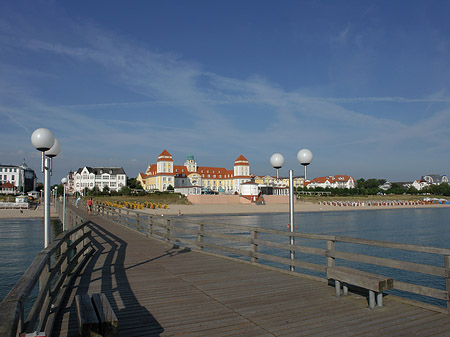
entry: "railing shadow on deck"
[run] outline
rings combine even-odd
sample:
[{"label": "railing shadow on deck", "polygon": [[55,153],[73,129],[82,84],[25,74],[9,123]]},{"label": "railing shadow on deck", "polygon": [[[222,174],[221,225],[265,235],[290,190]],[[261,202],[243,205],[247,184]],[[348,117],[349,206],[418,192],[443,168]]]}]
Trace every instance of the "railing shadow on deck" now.
[{"label": "railing shadow on deck", "polygon": [[[90,284],[96,281],[100,280],[101,284],[101,289],[95,291],[104,293],[111,305],[119,321],[119,333],[125,334],[128,332],[120,330],[120,326],[132,326],[132,324],[123,324],[128,320],[132,319],[138,323],[145,322],[146,333],[150,335],[158,335],[162,333],[164,329],[149,311],[144,307],[140,305],[138,300],[135,296],[129,283],[124,263],[128,244],[123,240],[103,228],[92,223],[90,227],[92,234],[92,243],[96,250],[96,252],[89,261],[80,276],[76,291],[76,295],[89,293],[90,288]],[[75,311],[69,309],[75,305],[73,300],[65,310],[70,312],[69,321],[69,326],[78,320]],[[120,310],[115,296],[118,296],[125,307]],[[59,334],[62,326],[58,325],[54,329],[55,334]],[[101,270],[98,268],[98,261],[103,258]],[[101,276],[96,275],[101,271]],[[115,282],[118,286],[113,286]],[[61,320],[57,320],[60,325]]]}]

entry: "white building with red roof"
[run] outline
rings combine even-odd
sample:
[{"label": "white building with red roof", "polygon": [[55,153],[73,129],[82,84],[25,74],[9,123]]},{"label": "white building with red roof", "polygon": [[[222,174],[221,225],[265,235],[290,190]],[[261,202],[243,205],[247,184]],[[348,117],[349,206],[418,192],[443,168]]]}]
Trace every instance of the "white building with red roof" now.
[{"label": "white building with red roof", "polygon": [[354,178],[350,176],[346,175],[334,175],[336,176],[319,177],[315,178],[308,182],[305,182],[307,188],[313,188],[317,187],[328,188],[349,188],[347,189],[355,188],[356,182]]},{"label": "white building with red roof", "polygon": [[242,154],[235,160],[233,169],[229,170],[223,167],[199,166],[195,160],[193,155],[188,155],[184,165],[174,165],[173,157],[166,149],[158,156],[156,164],[150,164],[144,173],[139,173],[137,179],[145,190],[150,191],[166,191],[171,186],[176,190],[184,194],[198,194],[209,191],[214,192],[222,192],[228,194],[241,193],[241,185],[246,182],[251,180],[250,171],[250,167],[247,159]]}]

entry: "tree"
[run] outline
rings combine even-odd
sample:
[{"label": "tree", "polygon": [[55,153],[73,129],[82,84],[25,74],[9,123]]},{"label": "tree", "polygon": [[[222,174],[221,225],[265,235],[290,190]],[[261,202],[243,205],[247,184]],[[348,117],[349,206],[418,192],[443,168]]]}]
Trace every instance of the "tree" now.
[{"label": "tree", "polygon": [[108,195],[110,194],[110,189],[108,185],[104,185],[106,186],[103,186],[103,191],[102,189],[103,194]]},{"label": "tree", "polygon": [[131,195],[131,191],[130,187],[126,186],[123,186],[120,190],[120,194],[123,195]]},{"label": "tree", "polygon": [[128,185],[130,189],[143,189],[143,188],[140,182],[135,178],[129,178],[127,181],[127,187]]},{"label": "tree", "polygon": [[167,191],[174,191],[174,187],[173,186],[169,184],[167,188]]}]

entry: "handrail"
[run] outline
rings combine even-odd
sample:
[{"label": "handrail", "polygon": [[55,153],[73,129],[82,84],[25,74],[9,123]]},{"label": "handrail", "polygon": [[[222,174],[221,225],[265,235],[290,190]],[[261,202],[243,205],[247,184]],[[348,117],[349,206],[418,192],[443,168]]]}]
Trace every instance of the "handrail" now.
[{"label": "handrail", "polygon": [[[66,228],[72,228],[62,233],[47,247],[39,253],[20,279],[0,304],[0,335],[9,337],[20,336],[24,333],[38,331],[45,331],[47,336],[51,335],[55,317],[69,288],[68,286],[90,257],[94,251],[91,242],[91,232],[88,228],[90,222],[86,221],[69,209],[66,209]],[[37,285],[39,289],[36,299],[30,299],[32,303],[27,302],[31,293]],[[31,304],[31,308],[25,318],[27,304]],[[56,203],[58,214],[61,208],[60,203]]]},{"label": "handrail", "polygon": [[[226,224],[193,222],[186,218],[153,216],[147,213],[95,204],[96,213],[147,236],[178,245],[182,245],[194,250],[203,250],[230,257],[247,260],[254,264],[264,260],[273,263],[302,268],[313,277],[321,279],[325,278],[326,268],[338,265],[350,265],[354,268],[372,272],[378,267],[383,267],[383,273],[390,273],[394,270],[419,273],[437,277],[442,280],[441,289],[415,283],[409,280],[394,280],[394,288],[400,291],[445,301],[447,308],[430,304],[422,304],[434,310],[450,313],[450,249],[354,238],[341,236],[300,233],[294,233],[257,227]],[[442,267],[425,264],[420,261],[404,261],[390,258],[389,252],[385,252],[385,257],[379,257],[366,254],[350,252],[338,248],[341,244],[346,244],[420,253],[433,254],[442,257]],[[265,251],[266,247],[286,251],[288,257],[289,251],[295,251],[309,256],[308,260],[300,259],[292,260],[288,258]],[[314,242],[310,245],[299,245],[305,240],[297,240],[296,245],[292,246],[289,242],[290,236]],[[394,278],[394,275],[385,275]]]}]

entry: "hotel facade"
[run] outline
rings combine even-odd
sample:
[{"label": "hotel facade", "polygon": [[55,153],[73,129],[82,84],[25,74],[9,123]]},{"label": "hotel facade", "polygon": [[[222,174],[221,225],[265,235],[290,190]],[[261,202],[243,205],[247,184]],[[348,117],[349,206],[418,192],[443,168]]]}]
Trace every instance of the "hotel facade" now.
[{"label": "hotel facade", "polygon": [[87,167],[80,168],[75,172],[69,173],[69,192],[73,193],[76,192],[82,194],[86,188],[91,190],[97,187],[101,192],[106,187],[111,191],[120,191],[121,187],[127,186],[127,177],[123,167]]},{"label": "hotel facade", "polygon": [[144,190],[149,191],[167,191],[170,185],[175,191],[184,194],[198,194],[210,192],[220,192],[226,194],[241,194],[242,185],[247,182],[251,181],[250,168],[248,160],[242,155],[237,158],[234,163],[233,169],[229,170],[221,167],[199,166],[195,160],[193,155],[188,155],[184,165],[174,165],[173,156],[165,149],[157,158],[156,164],[150,164],[144,173],[139,173],[137,179],[141,184]]}]

